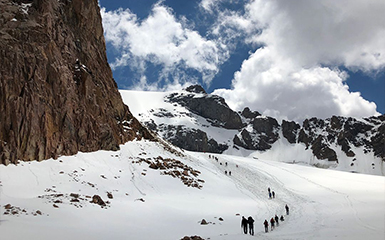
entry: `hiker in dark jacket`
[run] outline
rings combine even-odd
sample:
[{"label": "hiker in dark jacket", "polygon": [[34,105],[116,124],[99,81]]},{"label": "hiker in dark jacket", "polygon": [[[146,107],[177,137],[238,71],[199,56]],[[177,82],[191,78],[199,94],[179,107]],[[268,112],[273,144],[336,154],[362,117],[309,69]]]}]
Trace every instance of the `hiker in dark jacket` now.
[{"label": "hiker in dark jacket", "polygon": [[248,217],[249,231],[250,235],[254,235],[254,219],[250,216]]},{"label": "hiker in dark jacket", "polygon": [[285,207],[286,211],[286,215],[289,215],[289,206],[288,208],[287,203]]},{"label": "hiker in dark jacket", "polygon": [[248,223],[247,219],[243,216],[242,215],[241,228],[243,228],[244,234],[247,234],[248,228]]},{"label": "hiker in dark jacket", "polygon": [[275,219],[274,217],[277,227],[279,226],[279,217],[276,215],[275,214]]},{"label": "hiker in dark jacket", "polygon": [[271,232],[274,228],[275,221],[274,218],[271,218],[270,222],[271,224]]},{"label": "hiker in dark jacket", "polygon": [[280,220],[281,222],[285,220],[284,219],[283,215],[281,215]]},{"label": "hiker in dark jacket", "polygon": [[276,192],[272,191],[272,197],[275,198],[275,193]]},{"label": "hiker in dark jacket", "polygon": [[265,218],[264,225],[266,234],[268,231],[268,227],[269,225],[267,220]]}]

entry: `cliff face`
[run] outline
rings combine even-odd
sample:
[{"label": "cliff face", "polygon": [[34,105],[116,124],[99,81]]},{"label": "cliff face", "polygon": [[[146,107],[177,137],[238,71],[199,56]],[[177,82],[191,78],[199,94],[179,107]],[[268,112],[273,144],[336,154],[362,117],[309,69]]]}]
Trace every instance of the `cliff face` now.
[{"label": "cliff face", "polygon": [[40,160],[63,155],[73,154],[79,151],[112,150],[118,149],[120,144],[135,138],[150,137],[150,135],[131,114],[123,103],[107,61],[101,18],[97,0],[0,0],[0,150],[0,163],[7,164],[19,160]]}]

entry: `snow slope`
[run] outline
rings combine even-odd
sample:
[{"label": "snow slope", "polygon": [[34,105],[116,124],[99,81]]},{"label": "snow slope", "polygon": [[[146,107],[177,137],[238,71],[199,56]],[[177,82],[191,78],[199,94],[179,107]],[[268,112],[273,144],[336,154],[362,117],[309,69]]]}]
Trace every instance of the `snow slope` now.
[{"label": "snow slope", "polygon": [[[385,236],[385,177],[377,176],[349,173],[252,158],[189,152],[185,151],[181,154],[169,152],[162,144],[145,141],[133,141],[121,146],[121,150],[116,152],[102,151],[91,153],[79,153],[75,156],[61,157],[57,160],[21,163],[17,166],[0,166],[0,231],[1,239],[59,239],[168,239],[180,239],[185,236],[198,235],[206,239],[220,240],[225,239],[375,239],[382,240]],[[200,182],[202,188],[188,187],[178,178],[162,174],[165,170],[151,168],[144,160],[159,159],[159,156],[181,162],[182,166],[179,170],[193,169],[201,173],[197,176],[188,175]],[[291,208],[290,214],[283,223],[272,232],[264,233],[262,223],[276,214],[283,215],[285,203]],[[240,222],[242,214],[247,217],[251,215],[255,220],[255,236],[241,234]],[[96,194],[108,202],[106,208],[90,202],[90,197]],[[270,200],[267,196],[267,187],[276,192],[276,198]],[[11,205],[15,214],[4,214],[7,203]],[[208,221],[209,225],[200,225],[202,219]],[[107,193],[112,193],[113,199],[107,199]],[[231,176],[223,172],[231,170]]]}]

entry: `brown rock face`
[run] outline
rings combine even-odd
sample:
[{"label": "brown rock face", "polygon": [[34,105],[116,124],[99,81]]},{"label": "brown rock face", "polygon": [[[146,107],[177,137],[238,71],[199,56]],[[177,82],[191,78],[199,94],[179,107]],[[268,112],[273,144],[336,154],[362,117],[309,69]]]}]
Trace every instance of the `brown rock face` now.
[{"label": "brown rock face", "polygon": [[131,114],[123,103],[107,61],[101,18],[97,0],[0,0],[0,164],[14,163],[18,160],[41,160],[75,153],[79,151],[117,150],[120,144],[135,138],[151,138],[150,134]]}]

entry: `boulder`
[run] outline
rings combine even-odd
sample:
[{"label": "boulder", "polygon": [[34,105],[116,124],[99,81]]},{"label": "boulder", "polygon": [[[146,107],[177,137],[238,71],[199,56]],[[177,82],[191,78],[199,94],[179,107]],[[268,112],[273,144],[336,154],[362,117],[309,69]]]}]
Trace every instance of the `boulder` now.
[{"label": "boulder", "polygon": [[199,236],[186,236],[181,239],[182,240],[205,240]]},{"label": "boulder", "polygon": [[99,195],[94,195],[92,198],[91,204],[92,203],[97,204],[101,206],[102,207],[106,206],[106,204],[103,200]]},{"label": "boulder", "polygon": [[200,224],[203,225],[207,225],[209,223],[204,219],[202,219]]}]

